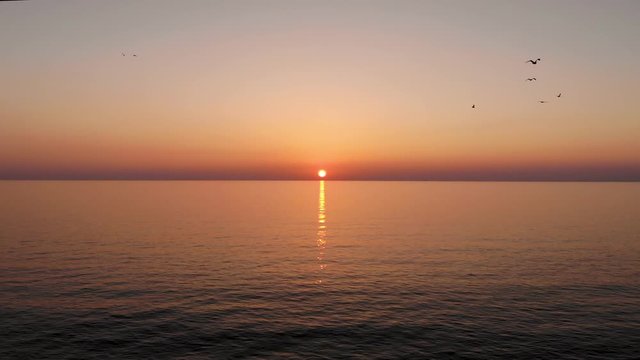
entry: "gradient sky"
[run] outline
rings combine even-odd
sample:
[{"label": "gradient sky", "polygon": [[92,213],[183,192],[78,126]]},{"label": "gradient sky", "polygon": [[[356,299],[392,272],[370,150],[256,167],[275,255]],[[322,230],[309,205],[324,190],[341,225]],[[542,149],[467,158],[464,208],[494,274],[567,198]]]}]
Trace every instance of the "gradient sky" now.
[{"label": "gradient sky", "polygon": [[[326,168],[333,179],[640,180],[640,1],[561,0],[495,1],[254,0],[179,0],[40,1],[0,2],[0,178],[133,178],[192,178],[293,179],[314,178],[318,168]],[[537,66],[524,63],[528,58],[543,58]],[[528,84],[525,79],[534,75],[539,81]]]}]

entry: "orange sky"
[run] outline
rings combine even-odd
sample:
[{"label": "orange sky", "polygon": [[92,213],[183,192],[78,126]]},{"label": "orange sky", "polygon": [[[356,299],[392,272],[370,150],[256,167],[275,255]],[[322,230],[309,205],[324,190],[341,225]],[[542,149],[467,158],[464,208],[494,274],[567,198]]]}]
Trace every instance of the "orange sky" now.
[{"label": "orange sky", "polygon": [[[640,73],[637,69],[640,4],[634,1],[601,2],[597,1],[393,1],[355,1],[80,1],[0,3],[0,48],[4,49],[0,69],[0,178],[200,178],[293,179],[314,178],[318,167],[327,168],[331,179],[640,180],[640,111],[636,103],[640,93]],[[531,56],[544,58],[538,65],[524,64]],[[533,75],[539,80],[533,84],[523,80]]]}]

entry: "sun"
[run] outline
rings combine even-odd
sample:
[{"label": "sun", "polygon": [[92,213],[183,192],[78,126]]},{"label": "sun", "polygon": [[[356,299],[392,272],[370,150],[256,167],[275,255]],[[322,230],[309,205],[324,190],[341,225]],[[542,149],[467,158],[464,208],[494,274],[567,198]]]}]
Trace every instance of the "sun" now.
[{"label": "sun", "polygon": [[318,176],[321,178],[324,178],[327,174],[327,173],[324,169],[320,169],[318,172]]}]

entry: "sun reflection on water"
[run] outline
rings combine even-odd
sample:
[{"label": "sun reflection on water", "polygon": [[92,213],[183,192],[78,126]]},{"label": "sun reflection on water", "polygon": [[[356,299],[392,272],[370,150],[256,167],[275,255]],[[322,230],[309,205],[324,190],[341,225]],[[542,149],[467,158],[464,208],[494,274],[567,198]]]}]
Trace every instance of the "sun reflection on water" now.
[{"label": "sun reflection on water", "polygon": [[[326,245],[326,218],[325,195],[325,181],[320,179],[319,190],[318,220],[317,236],[317,240],[316,244],[318,248],[318,253],[317,260],[319,264],[319,271],[321,272],[326,269],[326,264],[324,260],[325,251]],[[323,281],[321,275],[317,282],[318,283],[322,283]]]}]

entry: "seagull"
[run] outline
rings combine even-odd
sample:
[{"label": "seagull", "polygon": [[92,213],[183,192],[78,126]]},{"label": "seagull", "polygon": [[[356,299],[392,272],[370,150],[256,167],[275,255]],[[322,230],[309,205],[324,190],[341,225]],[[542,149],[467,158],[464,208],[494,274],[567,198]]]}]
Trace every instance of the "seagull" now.
[{"label": "seagull", "polygon": [[560,93],[556,96],[559,98],[561,97],[562,93]]},{"label": "seagull", "polygon": [[535,60],[531,60],[531,59],[525,62],[527,63],[531,62],[534,66],[535,65],[539,62],[538,61],[542,60],[539,58]]},{"label": "seagull", "polygon": [[542,104],[544,103],[547,103],[549,101],[539,100],[541,101],[537,101]]},{"label": "seagull", "polygon": [[475,105],[474,103],[472,106],[472,107],[474,110],[476,106]]},{"label": "seagull", "polygon": [[535,78],[528,78],[525,80],[532,82],[530,81],[534,81],[538,80],[534,77]]}]

